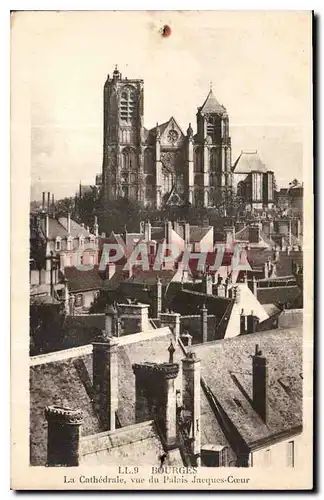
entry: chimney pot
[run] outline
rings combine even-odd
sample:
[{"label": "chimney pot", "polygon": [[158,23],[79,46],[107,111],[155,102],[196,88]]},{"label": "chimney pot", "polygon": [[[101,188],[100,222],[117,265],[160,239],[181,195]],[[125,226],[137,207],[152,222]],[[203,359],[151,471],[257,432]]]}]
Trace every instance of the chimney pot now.
[{"label": "chimney pot", "polygon": [[252,378],[253,406],[255,410],[265,423],[267,424],[268,416],[268,374],[267,359],[263,356],[258,344],[257,343],[254,356],[252,356]]},{"label": "chimney pot", "polygon": [[53,405],[45,408],[45,417],[48,423],[47,461],[47,466],[79,466],[79,453],[80,429],[83,419],[82,410],[74,410]]}]

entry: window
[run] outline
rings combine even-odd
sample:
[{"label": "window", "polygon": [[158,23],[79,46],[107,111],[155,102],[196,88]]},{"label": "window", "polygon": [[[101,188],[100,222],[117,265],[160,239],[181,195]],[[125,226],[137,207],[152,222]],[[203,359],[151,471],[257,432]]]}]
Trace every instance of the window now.
[{"label": "window", "polygon": [[61,240],[60,238],[56,238],[55,245],[55,249],[56,251],[60,251],[61,249]]},{"label": "window", "polygon": [[131,121],[136,118],[136,97],[135,93],[132,89],[128,88],[125,88],[121,95],[120,106],[120,114],[121,120],[127,122]]},{"label": "window", "polygon": [[90,238],[90,247],[93,248],[95,241],[95,239],[92,235]]},{"label": "window", "polygon": [[83,295],[81,294],[77,294],[75,298],[75,307],[82,307],[83,305]]},{"label": "window", "polygon": [[79,238],[79,248],[82,249],[84,248],[84,239],[81,235]]},{"label": "window", "polygon": [[294,456],[295,452],[294,447],[294,441],[290,441],[286,444],[288,445],[287,450],[287,463],[288,467],[294,467]]}]

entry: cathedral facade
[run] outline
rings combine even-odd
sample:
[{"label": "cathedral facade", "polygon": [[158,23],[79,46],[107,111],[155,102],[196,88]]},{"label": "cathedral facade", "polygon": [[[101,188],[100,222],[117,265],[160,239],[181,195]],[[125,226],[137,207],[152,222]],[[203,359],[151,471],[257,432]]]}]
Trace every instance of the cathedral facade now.
[{"label": "cathedral facade", "polygon": [[167,203],[178,204],[189,203],[193,206],[202,207],[214,206],[226,190],[232,187],[231,152],[231,139],[229,135],[229,121],[227,111],[216,99],[211,88],[203,105],[197,109],[197,131],[195,135],[190,123],[185,134],[173,117],[149,130],[144,127],[144,80],[123,78],[116,67],[111,78],[108,74],[104,89],[104,141],[102,183],[104,201],[114,200],[121,197],[136,201],[148,206],[159,208]]}]

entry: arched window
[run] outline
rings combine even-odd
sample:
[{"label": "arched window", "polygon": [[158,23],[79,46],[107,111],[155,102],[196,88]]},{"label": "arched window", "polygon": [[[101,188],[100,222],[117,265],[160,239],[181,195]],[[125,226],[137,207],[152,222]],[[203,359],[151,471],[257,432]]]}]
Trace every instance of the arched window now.
[{"label": "arched window", "polygon": [[146,149],[144,153],[144,172],[147,173],[153,173],[154,171],[154,162],[153,151],[149,149]]},{"label": "arched window", "polygon": [[131,170],[137,171],[137,160],[136,153],[133,149],[129,148],[125,148],[122,153],[122,158],[121,162],[122,170],[128,171]]},{"label": "arched window", "polygon": [[131,88],[125,87],[121,95],[120,104],[120,112],[121,120],[128,122],[136,118],[136,96],[134,91]]},{"label": "arched window", "polygon": [[194,168],[195,172],[203,172],[203,152],[202,148],[197,148],[195,149],[194,160]]},{"label": "arched window", "polygon": [[59,237],[57,237],[55,243],[55,249],[56,251],[60,251],[61,249],[61,238]]},{"label": "arched window", "polygon": [[218,157],[218,153],[216,149],[217,148],[212,148],[210,152],[210,170],[214,172],[217,171]]}]

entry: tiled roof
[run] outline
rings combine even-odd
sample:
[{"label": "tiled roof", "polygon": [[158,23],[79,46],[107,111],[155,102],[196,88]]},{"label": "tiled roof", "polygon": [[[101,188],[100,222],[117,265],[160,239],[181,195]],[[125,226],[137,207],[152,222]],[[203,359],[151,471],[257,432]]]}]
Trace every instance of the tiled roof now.
[{"label": "tiled roof", "polygon": [[288,255],[284,252],[280,252],[279,259],[279,260],[276,265],[276,272],[277,276],[287,276],[292,275],[292,266],[293,262],[301,266],[303,265],[303,252],[301,251],[291,251],[289,255]]},{"label": "tiled roof", "polygon": [[233,173],[250,173],[254,171],[265,173],[267,172],[266,166],[261,160],[259,156],[256,151],[252,152],[246,152],[242,151],[240,155],[235,162],[233,168]]},{"label": "tiled roof", "polygon": [[82,355],[77,357],[49,363],[45,363],[31,367],[30,372],[30,456],[31,464],[36,465],[44,465],[46,461],[47,435],[47,424],[44,415],[44,410],[47,405],[57,404],[64,405],[73,409],[82,409],[84,417],[84,421],[82,430],[85,435],[99,432],[100,429],[97,417],[95,413],[92,401],[93,396],[92,392],[92,370],[91,355]]},{"label": "tiled roof", "polygon": [[276,304],[292,303],[302,294],[298,286],[279,286],[277,287],[266,287],[262,288],[258,287],[257,290],[257,298],[261,304],[267,304],[271,303]]},{"label": "tiled roof", "polygon": [[[85,236],[85,237],[90,235],[91,233],[75,221],[71,219],[70,224],[70,232],[71,236],[75,238],[80,236],[81,235]],[[59,222],[66,230],[67,232],[68,225],[68,221],[67,217],[61,217],[60,219],[59,217]]]},{"label": "tiled roof", "polygon": [[98,268],[98,266],[94,266],[92,270],[80,270],[75,267],[66,267],[64,271],[66,279],[68,280],[68,287],[70,292],[79,292],[91,290],[100,290],[103,286],[103,277]]},{"label": "tiled roof", "polygon": [[[31,358],[30,375],[30,434],[31,464],[36,465],[44,465],[46,460],[47,424],[44,415],[44,410],[47,405],[59,404],[76,409],[81,408],[84,414],[83,435],[91,435],[100,432],[99,422],[93,405],[94,392],[92,381],[92,346],[83,346],[83,347]],[[135,423],[135,378],[132,368],[132,363],[140,363],[144,361],[159,362],[164,362],[168,360],[168,347],[174,338],[168,328],[161,328],[144,333],[134,334],[119,338],[118,359],[118,389],[119,393],[118,416],[121,426],[131,425]],[[174,358],[177,363],[183,356],[182,351],[176,346]],[[46,362],[47,358],[51,362]]]},{"label": "tiled roof", "polygon": [[212,226],[207,227],[197,226],[190,226],[190,241],[191,243],[200,242],[212,228]]},{"label": "tiled roof", "polygon": [[138,273],[135,267],[134,270],[134,275],[124,280],[126,284],[127,283],[141,284],[149,286],[156,285],[158,277],[162,281],[162,285],[166,285],[170,283],[176,273],[176,270],[164,270],[156,271],[152,270],[148,271],[142,271],[141,267]]},{"label": "tiled roof", "polygon": [[90,436],[86,436],[81,439],[81,465],[85,466],[100,465],[139,465],[159,466],[161,462],[159,458],[163,453],[163,449],[159,435],[153,420],[142,423],[133,425],[118,429],[112,432],[105,432]]},{"label": "tiled roof", "polygon": [[[211,343],[193,346],[193,350],[201,361],[202,375],[209,389],[217,402],[236,428],[245,442],[252,447],[268,438],[273,438],[276,434],[302,425],[302,380],[300,375],[302,371],[302,328],[281,330],[274,330],[241,336],[227,340],[218,341]],[[267,426],[256,413],[251,405],[252,391],[252,361],[250,356],[254,354],[257,343],[268,361],[268,388],[268,421]],[[217,423],[215,415],[210,413],[206,419],[204,427],[209,427]],[[287,353],[289,353],[289,363],[287,363]]]},{"label": "tiled roof", "polygon": [[49,239],[54,239],[57,237],[66,238],[68,237],[68,233],[66,229],[58,220],[51,218],[48,219],[49,225],[49,230],[48,234]]},{"label": "tiled roof", "polygon": [[303,309],[289,309],[282,311],[282,314],[280,315],[279,322],[279,327],[282,328],[292,328],[298,326],[302,326],[303,324]]},{"label": "tiled roof", "polygon": [[205,113],[214,113],[221,114],[226,113],[226,108],[218,102],[216,98],[213,93],[212,89],[211,89],[208,94],[206,99],[200,109],[200,111],[201,111]]}]

